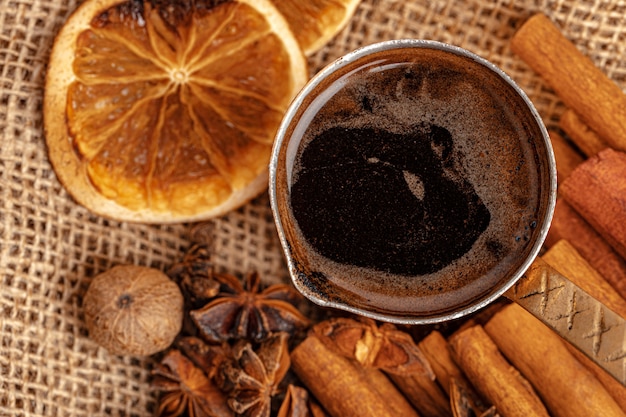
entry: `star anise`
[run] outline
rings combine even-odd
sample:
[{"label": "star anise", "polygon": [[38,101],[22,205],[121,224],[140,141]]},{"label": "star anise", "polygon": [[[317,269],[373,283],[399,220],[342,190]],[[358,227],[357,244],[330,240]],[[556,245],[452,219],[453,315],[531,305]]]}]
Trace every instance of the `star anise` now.
[{"label": "star anise", "polygon": [[326,413],[322,409],[317,403],[313,401],[306,389],[290,384],[287,389],[285,397],[278,412],[277,417],[326,417]]},{"label": "star anise", "polygon": [[169,351],[162,361],[156,367],[153,372],[153,384],[161,393],[156,416],[165,417],[176,417],[180,416],[191,417],[232,417],[233,414],[227,403],[227,398],[202,370],[197,367],[178,350],[174,349]]},{"label": "star anise", "polygon": [[209,379],[214,379],[217,375],[222,363],[227,359],[228,350],[225,346],[219,345],[209,345],[199,338],[190,336],[181,338],[176,345],[183,355],[190,360],[193,364],[204,372]]},{"label": "star anise", "polygon": [[290,367],[290,360],[287,343],[289,335],[285,333],[276,333],[268,338],[259,345],[258,349],[254,350],[251,343],[241,341],[234,347],[232,360],[224,363],[222,371],[225,383],[224,389],[229,392],[228,404],[238,415],[246,417],[270,417],[272,397],[278,392],[278,387]]},{"label": "star anise", "polygon": [[168,274],[174,281],[178,283],[185,297],[186,305],[192,308],[198,308],[204,305],[211,299],[218,295],[224,288],[239,285],[237,278],[229,274],[219,273],[215,272],[214,266],[211,260],[211,254],[208,244],[200,243],[195,243],[186,252],[181,262],[176,263],[169,269]]},{"label": "star anise", "polygon": [[309,321],[292,303],[298,298],[298,294],[288,285],[280,284],[273,285],[261,291],[260,286],[260,279],[258,273],[250,273],[244,285],[238,284],[233,287],[234,293],[225,292],[200,309],[191,311],[190,314],[205,339],[210,342],[218,342],[236,339],[244,339],[259,341],[276,332],[286,332],[291,333],[309,325]]},{"label": "star anise", "polygon": [[354,359],[364,366],[377,368],[392,373],[406,375],[417,372],[425,374],[434,379],[434,374],[427,360],[410,335],[397,329],[394,325],[387,323],[378,326],[374,320],[363,318],[357,320],[349,318],[334,318],[316,324],[313,330],[318,337],[329,347],[334,349],[344,356]]}]

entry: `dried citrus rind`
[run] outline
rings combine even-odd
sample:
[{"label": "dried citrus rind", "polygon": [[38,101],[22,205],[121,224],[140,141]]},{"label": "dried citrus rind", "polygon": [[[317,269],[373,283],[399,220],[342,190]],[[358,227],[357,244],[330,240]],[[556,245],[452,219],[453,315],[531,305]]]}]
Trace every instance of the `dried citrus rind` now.
[{"label": "dried citrus rind", "polygon": [[291,99],[306,82],[308,74],[302,51],[283,17],[268,0],[130,0],[87,0],[71,15],[56,39],[49,63],[44,102],[44,121],[50,158],[59,179],[77,201],[96,213],[119,220],[164,223],[201,220],[223,214],[241,205],[264,190],[267,185],[267,167],[274,134]]},{"label": "dried citrus rind", "polygon": [[302,48],[306,55],[311,55],[326,44],[344,28],[351,18],[361,0],[272,0],[277,9],[284,15]]}]

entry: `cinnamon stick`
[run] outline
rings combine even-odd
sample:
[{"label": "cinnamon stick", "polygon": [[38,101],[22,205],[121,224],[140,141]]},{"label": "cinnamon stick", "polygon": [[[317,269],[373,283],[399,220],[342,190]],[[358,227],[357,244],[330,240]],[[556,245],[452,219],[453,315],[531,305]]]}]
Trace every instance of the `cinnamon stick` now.
[{"label": "cinnamon stick", "polygon": [[578,153],[559,133],[550,129],[549,134],[554,152],[556,162],[557,176],[559,183],[570,175],[570,174],[578,165],[584,161],[583,156]]},{"label": "cinnamon stick", "polygon": [[388,374],[389,377],[398,388],[405,396],[422,417],[439,417],[445,415],[450,415],[451,412],[449,399],[437,382],[433,380],[426,375],[417,373],[410,375],[400,375]]},{"label": "cinnamon stick", "polygon": [[545,242],[549,248],[562,239],[567,240],[588,263],[601,274],[612,287],[619,293],[622,298],[626,298],[626,263],[598,233],[563,199],[558,199],[556,205],[551,227]]},{"label": "cinnamon stick", "polygon": [[[626,312],[626,302],[578,253],[569,242],[563,240],[551,247],[541,258],[547,262],[592,296],[605,304],[612,310],[623,316]],[[626,388],[613,377],[577,349],[566,343],[566,346],[572,355],[588,369],[596,377],[622,409],[626,411]]]},{"label": "cinnamon stick", "polygon": [[622,258],[626,258],[626,154],[609,148],[602,151],[579,166],[566,180],[562,182],[561,193],[567,201],[613,248]]},{"label": "cinnamon stick", "polygon": [[439,331],[432,331],[420,341],[418,345],[424,355],[429,362],[439,384],[450,398],[453,384],[463,387],[469,401],[474,409],[478,411],[486,410],[488,406],[467,380],[461,369],[458,366],[452,356],[449,343]]},{"label": "cinnamon stick", "polygon": [[593,374],[572,356],[562,339],[533,316],[517,304],[512,304],[505,307],[493,316],[485,326],[485,330],[512,364],[529,380],[540,395],[553,416],[560,417],[587,417],[594,416],[611,417],[624,416],[623,411]]},{"label": "cinnamon stick", "polygon": [[455,333],[450,339],[451,346],[457,361],[470,381],[496,408],[502,417],[512,417],[549,416],[547,410],[528,382],[506,360],[499,351],[498,348],[480,325],[475,326]]},{"label": "cinnamon stick", "polygon": [[559,125],[567,135],[586,156],[590,157],[607,148],[608,146],[597,133],[587,126],[571,108],[564,111],[559,120]]},{"label": "cinnamon stick", "polygon": [[366,369],[345,357],[329,349],[315,335],[310,335],[291,352],[291,368],[329,414],[334,417],[357,417],[372,416],[391,417],[398,416],[419,417],[417,413],[403,396],[380,371],[372,369]]},{"label": "cinnamon stick", "polygon": [[568,343],[565,344],[569,352],[595,376],[623,411],[626,411],[626,387],[579,350]]},{"label": "cinnamon stick", "polygon": [[449,396],[450,392],[450,384],[453,379],[460,381],[466,380],[463,373],[454,360],[452,356],[448,342],[440,332],[436,331],[432,331],[418,343],[418,346],[430,364],[433,371],[437,379],[442,387]]},{"label": "cinnamon stick", "polygon": [[386,401],[389,408],[394,415],[398,416],[402,416],[406,415],[411,416],[417,416],[421,414],[415,410],[403,394],[383,372],[375,368],[367,368],[355,363],[355,365],[361,375],[361,381],[368,381],[370,385],[374,387],[379,396]]},{"label": "cinnamon stick", "polygon": [[626,318],[626,300],[620,296],[614,288],[583,258],[569,242],[565,240],[561,240],[554,245],[542,255],[542,259],[547,262],[554,268],[582,289],[615,312]]},{"label": "cinnamon stick", "polygon": [[511,49],[547,82],[568,107],[574,110],[588,126],[599,134],[611,146],[618,149],[626,150],[626,97],[619,86],[609,78],[586,56],[570,41],[559,30],[544,14],[536,14],[523,24],[511,40]]}]

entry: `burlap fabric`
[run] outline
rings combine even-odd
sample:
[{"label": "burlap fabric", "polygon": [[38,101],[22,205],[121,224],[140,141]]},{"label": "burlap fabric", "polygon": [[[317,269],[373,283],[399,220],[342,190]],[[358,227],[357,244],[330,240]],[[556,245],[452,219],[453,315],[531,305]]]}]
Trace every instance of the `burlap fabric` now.
[{"label": "burlap fabric", "polygon": [[[151,226],[115,222],[93,215],[74,202],[59,183],[48,161],[42,127],[42,97],[47,60],[55,34],[77,4],[72,0],[0,0],[0,275],[3,283],[0,292],[0,416],[150,416],[157,402],[149,384],[151,360],[111,356],[88,338],[83,319],[81,300],[92,276],[118,263],[131,263],[164,269],[178,259],[189,243],[191,225]],[[405,37],[432,39],[456,44],[488,58],[508,72],[530,96],[549,127],[555,127],[563,106],[551,91],[509,48],[509,40],[522,21],[538,10],[551,17],[568,37],[621,85],[626,88],[626,3],[621,0],[534,0],[363,0],[349,26],[329,45],[310,59],[311,74],[337,57],[357,47],[386,39]],[[215,265],[236,274],[258,269],[268,282],[287,278],[266,195],[262,196],[250,204],[203,227],[200,233],[213,244]]]}]

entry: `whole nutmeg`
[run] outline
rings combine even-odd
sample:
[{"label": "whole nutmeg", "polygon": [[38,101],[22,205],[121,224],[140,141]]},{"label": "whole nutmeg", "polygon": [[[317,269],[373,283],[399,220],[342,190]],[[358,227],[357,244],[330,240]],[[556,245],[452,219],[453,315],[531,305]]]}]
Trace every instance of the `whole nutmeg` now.
[{"label": "whole nutmeg", "polygon": [[92,281],[84,297],[83,306],[87,328],[92,339],[113,354],[126,355],[147,356],[163,350],[170,346],[181,329],[183,318],[183,297],[179,288],[166,274],[156,269],[132,265],[119,265],[98,275]]}]

